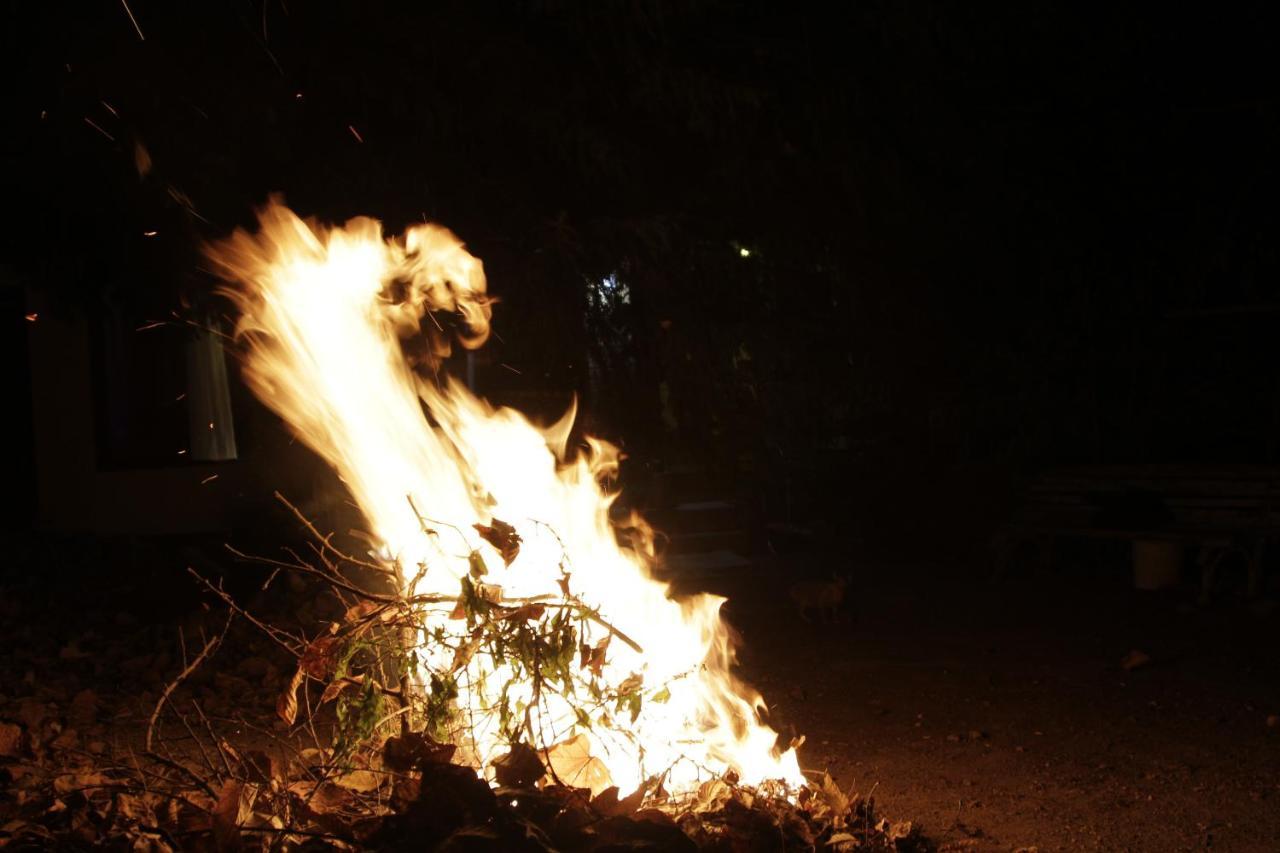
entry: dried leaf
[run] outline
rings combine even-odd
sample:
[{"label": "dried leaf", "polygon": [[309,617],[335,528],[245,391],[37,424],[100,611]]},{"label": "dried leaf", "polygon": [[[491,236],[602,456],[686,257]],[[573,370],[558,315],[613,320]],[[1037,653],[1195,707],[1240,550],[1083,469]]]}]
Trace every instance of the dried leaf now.
[{"label": "dried leaf", "polygon": [[120,817],[133,823],[144,822],[152,825],[156,822],[154,813],[151,805],[145,798],[132,794],[122,792],[116,794],[114,799],[116,814]]},{"label": "dried leaf", "polygon": [[388,769],[400,772],[408,772],[432,764],[446,764],[450,762],[457,748],[455,744],[440,743],[423,733],[410,732],[404,735],[393,736],[386,741],[383,748],[383,763]]},{"label": "dried leaf", "polygon": [[49,718],[51,711],[50,706],[46,703],[33,698],[22,699],[15,718],[26,726],[28,733],[36,733],[40,731],[45,720]]},{"label": "dried leaf", "polygon": [[393,781],[393,786],[390,800],[393,810],[398,813],[403,813],[409,810],[421,794],[421,783],[419,778],[411,776],[396,776]]},{"label": "dried leaf", "polygon": [[96,694],[92,689],[81,689],[74,697],[68,709],[68,720],[71,725],[81,729],[87,729],[96,719],[99,701]]},{"label": "dried leaf", "polygon": [[285,781],[284,775],[276,758],[261,750],[252,750],[246,753],[244,764],[248,776],[253,782],[263,785],[271,785],[273,781]]},{"label": "dried leaf", "polygon": [[620,696],[635,692],[643,687],[643,675],[638,673],[633,673],[621,682],[616,689]]},{"label": "dried leaf", "polygon": [[591,800],[592,807],[601,814],[611,814],[613,809],[617,807],[619,801],[618,792],[618,787],[615,785],[610,785]]},{"label": "dried leaf", "polygon": [[850,807],[850,800],[828,774],[825,772],[817,792],[822,802],[830,811],[835,818],[843,818],[848,814]]},{"label": "dried leaf", "polygon": [[610,786],[612,782],[608,769],[600,759],[591,756],[589,741],[585,734],[580,734],[573,738],[551,747],[546,752],[546,757],[554,778],[567,785],[591,789],[592,795],[597,795]]},{"label": "dried leaf", "polygon": [[20,725],[9,723],[0,723],[0,757],[18,757],[29,749],[30,744],[25,732]]},{"label": "dried leaf", "polygon": [[169,826],[185,834],[208,832],[212,826],[212,813],[216,804],[216,799],[207,795],[200,791],[190,791],[185,793],[183,799],[167,799],[165,806],[165,820]]},{"label": "dried leaf", "polygon": [[473,636],[463,643],[456,649],[450,672],[455,672],[467,666],[470,661],[480,646],[482,641],[479,636]]},{"label": "dried leaf", "polygon": [[79,745],[79,737],[77,731],[71,727],[61,732],[59,735],[49,742],[49,746],[56,750],[67,750],[76,749]]},{"label": "dried leaf", "polygon": [[504,561],[505,565],[509,566],[515,560],[519,553],[522,539],[513,526],[507,523],[495,518],[489,526],[475,523],[474,527],[483,539],[496,549]]},{"label": "dried leaf", "polygon": [[305,678],[306,674],[304,668],[300,665],[287,688],[277,699],[276,708],[277,715],[288,725],[292,726],[296,720],[298,710],[297,691]]},{"label": "dried leaf", "polygon": [[331,679],[337,663],[337,659],[343,645],[343,638],[336,636],[329,635],[318,637],[310,643],[304,653],[300,662],[300,667],[310,676],[325,683]]},{"label": "dried leaf", "polygon": [[316,814],[326,814],[341,810],[351,804],[353,797],[351,792],[336,785],[303,780],[291,783],[288,787],[288,792],[298,798],[300,805],[305,803],[307,809]]},{"label": "dried leaf", "polygon": [[566,572],[562,576],[561,578],[557,579],[557,583],[562,591],[562,595],[566,598],[571,597],[569,585],[571,574]]},{"label": "dried leaf", "polygon": [[693,812],[702,812],[713,811],[720,808],[732,798],[732,789],[724,780],[718,778],[708,780],[699,786],[693,808]]},{"label": "dried leaf", "polygon": [[221,851],[234,851],[242,849],[241,837],[239,832],[241,808],[245,785],[236,780],[228,780],[219,791],[218,799],[211,813],[212,829],[216,848]]},{"label": "dried leaf", "polygon": [[364,674],[336,679],[330,683],[322,694],[319,704],[323,705],[337,698],[346,687],[353,686],[362,686],[364,681]]},{"label": "dried leaf", "polygon": [[658,777],[652,777],[632,793],[618,801],[617,808],[613,814],[629,816],[635,813],[643,803],[648,791],[656,785]]},{"label": "dried leaf", "polygon": [[497,783],[505,787],[520,788],[528,787],[546,775],[546,768],[534,749],[523,743],[517,743],[512,747],[511,751],[495,760],[492,765]]},{"label": "dried leaf", "polygon": [[65,773],[58,776],[54,779],[53,789],[60,794],[66,794],[74,792],[87,792],[92,789],[112,784],[112,780],[102,774],[90,771],[75,773]]},{"label": "dried leaf", "polygon": [[538,603],[530,603],[517,608],[502,615],[500,619],[511,621],[535,621],[542,618],[546,609],[545,605]]},{"label": "dried leaf", "polygon": [[348,790],[363,793],[372,792],[380,786],[382,779],[380,775],[369,770],[357,769],[333,778],[334,783]]},{"label": "dried leaf", "polygon": [[344,615],[344,622],[349,623],[355,623],[361,621],[385,605],[371,600],[362,600],[347,610]]},{"label": "dried leaf", "polygon": [[631,816],[640,808],[648,791],[656,787],[659,777],[655,776],[646,780],[635,791],[623,798],[618,798],[618,789],[615,785],[609,787],[591,801],[592,808],[603,816]]},{"label": "dried leaf", "polygon": [[492,604],[501,604],[503,597],[503,586],[495,584],[476,583],[475,588],[476,594],[482,599]]},{"label": "dried leaf", "polygon": [[580,650],[581,667],[590,669],[596,677],[601,677],[602,669],[606,662],[606,653],[613,634],[609,634],[593,646],[581,643]]},{"label": "dried leaf", "polygon": [[481,555],[478,551],[471,551],[468,557],[469,573],[471,577],[477,579],[488,574],[488,570]]}]

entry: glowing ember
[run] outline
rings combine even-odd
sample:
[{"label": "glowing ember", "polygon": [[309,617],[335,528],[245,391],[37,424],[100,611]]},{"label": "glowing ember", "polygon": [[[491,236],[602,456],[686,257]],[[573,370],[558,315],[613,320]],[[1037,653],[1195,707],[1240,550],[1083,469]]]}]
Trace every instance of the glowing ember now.
[{"label": "glowing ember", "polygon": [[[421,377],[409,363],[400,340],[422,334],[431,342],[431,361],[447,355],[451,335],[470,348],[487,338],[490,309],[482,266],[449,231],[434,225],[415,225],[401,238],[385,239],[377,221],[361,217],[335,229],[305,222],[274,201],[261,214],[258,234],[239,232],[209,252],[236,287],[231,293],[243,314],[237,331],[249,344],[245,373],[251,388],[335,468],[367,518],[382,560],[394,567],[405,595],[457,596],[470,576],[486,595],[508,602],[573,594],[599,614],[582,628],[582,664],[618,692],[639,697],[626,708],[602,708],[584,698],[546,691],[507,698],[542,709],[531,739],[565,781],[599,790],[611,782],[627,793],[653,775],[665,774],[665,788],[676,794],[731,768],[748,784],[775,778],[802,785],[795,752],[776,748],[777,734],[759,721],[760,696],[731,675],[734,647],[718,613],[723,599],[709,594],[677,601],[648,573],[645,555],[619,545],[608,515],[613,496],[599,482],[618,463],[615,448],[595,440],[577,459],[564,456],[573,410],[554,427],[540,430],[512,409],[493,409],[455,381]],[[440,643],[423,642],[418,674],[425,686],[436,672],[459,672],[456,702],[468,722],[460,754],[483,769],[510,747],[495,709],[494,692],[512,679],[511,663]],[[426,611],[426,637],[460,634],[447,602]],[[430,312],[447,314],[455,327],[450,336]]]}]

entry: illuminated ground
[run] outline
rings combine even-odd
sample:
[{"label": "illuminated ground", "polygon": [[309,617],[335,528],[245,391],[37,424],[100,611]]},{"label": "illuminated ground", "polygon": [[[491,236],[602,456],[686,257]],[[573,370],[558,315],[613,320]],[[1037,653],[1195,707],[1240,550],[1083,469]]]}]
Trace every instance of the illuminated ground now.
[{"label": "illuminated ground", "polygon": [[[776,605],[786,581],[724,585],[739,590],[738,620],[749,636],[747,664],[778,714],[809,736],[801,764],[829,768],[841,782],[864,792],[872,787],[885,814],[920,821],[944,849],[1135,850],[1275,850],[1280,834],[1280,726],[1267,718],[1280,712],[1280,652],[1276,644],[1277,617],[1228,601],[1204,611],[1190,607],[1185,597],[1134,594],[1111,568],[1079,566],[1039,580],[1017,579],[995,587],[970,581],[971,572],[941,567],[894,568],[852,565],[859,588],[856,623],[814,628]],[[1134,648],[1151,655],[1151,664],[1126,672],[1119,663]],[[817,555],[765,568],[801,572]]]}]

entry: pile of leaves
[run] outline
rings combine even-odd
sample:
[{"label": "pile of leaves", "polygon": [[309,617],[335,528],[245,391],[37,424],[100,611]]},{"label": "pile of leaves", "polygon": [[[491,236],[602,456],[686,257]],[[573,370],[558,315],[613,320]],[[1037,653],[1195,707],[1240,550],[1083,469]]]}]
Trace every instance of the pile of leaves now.
[{"label": "pile of leaves", "polygon": [[391,849],[572,851],[629,850],[923,850],[927,845],[909,823],[895,824],[874,818],[874,802],[840,790],[828,777],[794,797],[779,789],[738,786],[731,777],[709,781],[679,803],[646,788],[621,798],[615,786],[593,796],[589,789],[548,782],[547,769],[532,750],[514,752],[502,765],[500,785],[492,788],[470,768],[453,763],[454,748],[419,733],[388,739],[380,759],[346,769],[334,768],[322,753],[255,750],[240,752],[224,739],[216,745],[222,779],[201,780],[151,757],[134,755],[127,760],[80,760],[50,743],[37,743],[17,724],[0,727],[0,843],[15,849],[114,847],[153,850]]}]

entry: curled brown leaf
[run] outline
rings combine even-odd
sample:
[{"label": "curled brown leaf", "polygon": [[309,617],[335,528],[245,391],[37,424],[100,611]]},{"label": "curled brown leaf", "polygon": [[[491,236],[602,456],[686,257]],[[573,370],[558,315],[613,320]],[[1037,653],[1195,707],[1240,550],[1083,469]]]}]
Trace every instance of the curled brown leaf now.
[{"label": "curled brown leaf", "polygon": [[609,644],[612,638],[612,633],[601,640],[593,646],[583,643],[580,647],[580,668],[589,669],[597,677],[601,676],[603,667],[606,662],[606,655]]},{"label": "curled brown leaf", "polygon": [[519,553],[522,539],[513,526],[494,517],[491,525],[474,524],[474,527],[483,539],[495,548],[501,556],[504,562],[508,566],[515,560]]},{"label": "curled brown leaf", "polygon": [[286,724],[291,726],[295,723],[298,711],[297,692],[306,676],[304,668],[300,665],[287,688],[280,695],[277,700],[276,707],[277,714]]}]

